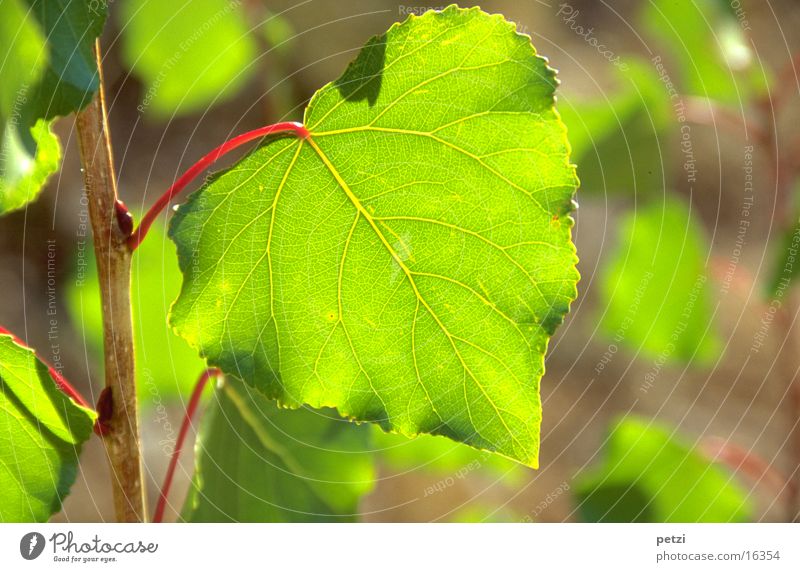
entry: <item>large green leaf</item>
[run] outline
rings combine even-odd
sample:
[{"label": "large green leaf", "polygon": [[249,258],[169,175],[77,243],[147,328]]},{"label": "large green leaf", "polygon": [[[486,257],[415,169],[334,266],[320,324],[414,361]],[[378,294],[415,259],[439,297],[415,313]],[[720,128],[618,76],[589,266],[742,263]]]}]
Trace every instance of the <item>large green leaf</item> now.
[{"label": "large green leaf", "polygon": [[159,0],[124,0],[120,6],[124,58],[129,69],[145,83],[146,90],[140,110],[151,109],[156,115],[165,116],[201,111],[211,104],[220,102],[236,92],[257,68],[254,63],[257,47],[244,17],[242,3],[228,0],[184,0],[178,3]]},{"label": "large green leaf", "polygon": [[176,242],[185,282],[170,315],[175,329],[213,363],[288,406],[336,407],[341,414],[411,436],[421,433],[439,434],[537,466],[541,415],[539,388],[548,340],[576,296],[576,257],[571,238],[573,195],[578,181],[569,162],[565,129],[554,108],[555,73],[516,29],[499,16],[453,7],[395,24],[385,35],[371,39],[344,75],[315,94],[304,116],[312,135],[308,139],[275,138],[193,195],[172,220],[171,234]]},{"label": "large green leaf", "polygon": [[92,435],[94,413],[75,404],[57,388],[45,365],[37,359],[33,351],[17,344],[10,335],[0,334],[0,522],[18,522],[45,521],[58,510],[76,478],[78,459],[82,443]]},{"label": "large green leaf", "polygon": [[341,419],[332,411],[302,409],[291,411],[279,410],[274,404],[236,380],[227,380],[221,389],[217,389],[210,409],[206,414],[197,444],[197,468],[183,514],[184,519],[193,522],[307,522],[355,520],[360,498],[372,488],[374,474],[370,457],[368,428]]},{"label": "large green leaf", "polygon": [[[170,305],[180,290],[181,277],[173,244],[168,240],[161,224],[156,222],[149,231],[147,240],[141,243],[133,260],[131,293],[135,339],[135,359],[139,400],[144,409],[155,408],[157,416],[162,417],[158,407],[168,400],[189,395],[199,372],[207,367],[204,360],[168,327],[167,318]],[[94,364],[102,365],[103,337],[99,283],[94,258],[90,257],[80,280],[71,281],[68,291],[68,307],[75,323],[80,325],[83,337],[95,354]]]},{"label": "large green leaf", "polygon": [[744,522],[750,518],[751,509],[747,501],[747,493],[721,468],[699,454],[689,445],[673,437],[673,431],[643,419],[627,418],[615,423],[605,447],[605,457],[602,463],[577,477],[573,488],[582,517],[589,522]]},{"label": "large green leaf", "polygon": [[691,213],[679,198],[667,198],[664,202],[658,201],[626,214],[621,222],[616,251],[609,262],[602,282],[604,313],[601,322],[603,329],[618,342],[654,358],[659,368],[665,363],[694,360],[698,363],[707,363],[716,358],[721,347],[712,319],[711,289],[706,272],[707,255],[710,249],[696,215]]}]

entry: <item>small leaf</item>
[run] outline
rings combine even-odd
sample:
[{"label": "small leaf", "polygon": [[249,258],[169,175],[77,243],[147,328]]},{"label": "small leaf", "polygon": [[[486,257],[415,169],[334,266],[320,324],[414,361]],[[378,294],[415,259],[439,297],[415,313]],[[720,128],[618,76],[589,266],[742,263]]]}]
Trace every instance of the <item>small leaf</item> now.
[{"label": "small leaf", "polygon": [[184,275],[182,292],[172,309],[171,324],[212,363],[288,406],[335,407],[342,415],[408,435],[436,433],[537,467],[541,416],[539,386],[547,342],[576,296],[577,270],[569,214],[577,181],[569,161],[565,129],[554,108],[555,73],[514,26],[498,16],[452,7],[409,19],[370,41],[342,77],[316,93],[305,113],[309,139],[273,138],[228,172],[215,177],[180,208],[170,227]]},{"label": "small leaf", "polygon": [[[142,242],[132,262],[131,296],[135,337],[135,358],[138,396],[143,409],[157,409],[167,401],[188,395],[196,382],[197,372],[207,368],[205,361],[181,338],[173,333],[167,322],[169,307],[180,290],[181,278],[174,246],[167,238],[161,223],[151,226],[147,240]],[[102,368],[103,334],[99,284],[94,257],[89,257],[76,280],[70,281],[68,292],[68,308],[75,323],[81,325],[83,336],[96,358],[95,363]]]},{"label": "small leaf", "polygon": [[747,522],[751,517],[751,509],[747,500],[748,495],[722,468],[700,455],[689,445],[674,437],[673,431],[644,419],[626,418],[615,424],[605,446],[605,460],[598,466],[590,469],[577,477],[574,487],[578,507],[584,519],[589,522]]},{"label": "small leaf", "polygon": [[99,87],[99,80],[93,48],[96,39],[102,32],[107,14],[107,3],[84,0],[25,0],[30,8],[30,12],[36,19],[47,42],[49,56],[41,80],[30,95],[25,115],[31,119],[31,124],[40,117],[49,120],[59,116],[65,116],[81,109],[87,105]]},{"label": "small leaf", "polygon": [[24,145],[15,127],[7,123],[0,145],[0,215],[19,209],[36,199],[50,176],[59,170],[61,151],[58,139],[51,131],[52,122],[39,120],[30,132],[36,147],[32,155]]},{"label": "small leaf", "polygon": [[36,198],[49,177],[59,169],[61,155],[58,139],[50,130],[54,117],[75,112],[89,102],[98,87],[97,73],[92,47],[102,28],[105,17],[105,6],[92,10],[87,1],[75,0],[4,0],[0,5],[0,53],[5,54],[0,69],[0,215],[23,207]]},{"label": "small leaf", "polygon": [[94,418],[94,413],[77,405],[59,390],[50,375],[47,366],[37,359],[33,351],[16,343],[11,336],[0,334],[0,522],[43,522],[59,510],[77,475],[78,458],[82,444],[91,436]]},{"label": "small leaf", "polygon": [[256,43],[250,34],[241,2],[226,0],[193,0],[176,3],[159,0],[125,0],[120,3],[123,57],[129,69],[144,82],[146,90],[140,108],[144,111],[151,109],[155,115],[164,117],[201,111],[234,95],[256,69]]},{"label": "small leaf", "polygon": [[678,198],[668,198],[665,203],[655,202],[626,215],[621,222],[616,251],[608,265],[602,282],[604,313],[601,324],[605,332],[617,342],[654,358],[662,365],[669,362],[693,360],[698,363],[708,363],[718,356],[721,346],[712,322],[711,290],[706,271],[706,260],[710,247],[696,218]]},{"label": "small leaf", "polygon": [[322,522],[355,520],[359,499],[372,488],[374,474],[368,449],[369,429],[341,419],[331,410],[320,411],[305,409],[291,411],[279,410],[274,404],[237,381],[227,379],[223,389],[217,389],[210,408],[206,414],[196,447],[196,472],[183,513],[184,520],[195,522]]}]

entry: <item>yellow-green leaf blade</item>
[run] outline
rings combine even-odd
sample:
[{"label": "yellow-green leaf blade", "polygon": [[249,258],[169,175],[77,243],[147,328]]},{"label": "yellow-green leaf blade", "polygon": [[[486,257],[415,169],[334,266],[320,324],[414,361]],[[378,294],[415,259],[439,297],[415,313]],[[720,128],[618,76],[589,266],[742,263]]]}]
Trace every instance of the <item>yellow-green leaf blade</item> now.
[{"label": "yellow-green leaf blade", "polygon": [[438,434],[536,466],[541,418],[539,387],[547,341],[576,295],[577,270],[569,214],[577,181],[569,162],[565,130],[554,109],[555,73],[510,23],[477,10],[449,9],[394,25],[384,36],[372,39],[342,77],[316,93],[305,115],[312,136],[306,140],[282,139],[270,142],[195,194],[179,211],[171,227],[185,278],[182,293],[173,308],[172,325],[213,363],[289,406],[336,407],[342,414],[411,436],[421,433]]}]

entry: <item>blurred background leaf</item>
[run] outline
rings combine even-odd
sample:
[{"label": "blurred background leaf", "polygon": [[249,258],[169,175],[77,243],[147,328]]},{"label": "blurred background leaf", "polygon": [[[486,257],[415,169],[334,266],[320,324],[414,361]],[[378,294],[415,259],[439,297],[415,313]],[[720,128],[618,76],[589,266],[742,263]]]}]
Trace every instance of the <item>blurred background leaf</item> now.
[{"label": "blurred background leaf", "polygon": [[789,224],[776,239],[773,249],[774,255],[774,261],[767,279],[765,289],[768,296],[782,296],[789,288],[800,272],[800,203],[800,184],[793,192],[794,204],[791,208],[793,224]]},{"label": "blurred background leaf", "polygon": [[31,153],[24,144],[15,126],[9,123],[5,125],[0,143],[0,215],[23,207],[37,197],[49,177],[58,171],[61,158],[61,149],[58,139],[51,131],[51,121],[39,120],[31,130],[35,150]]},{"label": "blurred background leaf", "polygon": [[224,101],[235,93],[258,70],[257,46],[246,19],[246,11],[240,0],[184,0],[176,3],[157,0],[125,0],[120,3],[119,15],[122,32],[122,54],[127,67],[146,85],[140,110],[150,110],[155,116],[166,117],[204,111],[210,106]]},{"label": "blurred background leaf", "polygon": [[369,446],[370,429],[339,418],[333,409],[315,410],[304,408],[293,410],[278,409],[274,403],[234,379],[226,379],[223,387],[217,389],[205,417],[196,445],[196,472],[183,510],[183,519],[192,522],[322,522],[356,520],[360,498],[372,488],[374,475]]},{"label": "blurred background leaf", "polygon": [[681,93],[700,96],[731,104],[738,104],[754,94],[764,90],[762,70],[755,70],[749,41],[738,21],[734,9],[727,0],[694,0],[689,2],[677,0],[654,0],[644,3],[642,14],[643,27],[669,55],[665,60],[671,60],[670,72],[674,70],[674,81],[680,79]]},{"label": "blurred background leaf", "polygon": [[49,177],[59,169],[61,152],[57,137],[51,132],[52,118],[79,110],[87,103],[98,87],[96,68],[92,49],[95,39],[101,31],[106,15],[105,7],[92,11],[84,1],[4,0],[0,5],[0,50],[4,55],[0,69],[0,215],[23,207],[36,198]]},{"label": "blurred background leaf", "polygon": [[373,430],[373,443],[381,461],[390,469],[396,472],[417,471],[439,474],[456,474],[460,471],[467,471],[471,473],[482,474],[488,478],[500,478],[509,486],[515,486],[524,482],[526,475],[534,472],[518,463],[497,455],[483,451],[478,451],[473,448],[442,437],[423,435],[410,439],[398,434],[384,432],[376,426]]},{"label": "blurred background leaf", "polygon": [[721,344],[712,323],[711,289],[706,272],[706,260],[710,249],[697,216],[676,196],[666,196],[663,201],[654,201],[640,209],[629,211],[620,223],[616,250],[607,264],[602,282],[602,290],[605,312],[601,320],[602,329],[618,342],[657,360],[660,364],[677,361],[682,362],[691,360],[698,364],[709,363],[718,356]]},{"label": "blurred background leaf", "polygon": [[745,522],[751,518],[747,494],[726,471],[699,454],[689,445],[674,437],[671,430],[645,419],[629,417],[615,423],[603,448],[604,458],[602,462],[579,475],[574,482],[574,494],[582,519],[588,522]]},{"label": "blurred background leaf", "polygon": [[670,107],[668,96],[652,66],[641,60],[631,57],[626,60],[627,70],[615,68],[618,87],[606,100],[583,100],[576,97],[567,97],[558,109],[567,126],[572,152],[571,161],[577,164],[581,192],[595,194],[620,194],[633,195],[658,193],[664,188],[665,170],[671,157],[670,147],[662,140],[668,127]]}]

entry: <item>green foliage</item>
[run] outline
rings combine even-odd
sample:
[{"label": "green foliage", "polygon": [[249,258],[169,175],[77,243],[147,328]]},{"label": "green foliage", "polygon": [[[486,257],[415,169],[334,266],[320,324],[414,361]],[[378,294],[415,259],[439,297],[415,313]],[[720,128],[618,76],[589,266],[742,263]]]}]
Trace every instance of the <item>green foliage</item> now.
[{"label": "green foliage", "polygon": [[99,87],[99,80],[93,48],[96,39],[101,34],[107,14],[107,5],[103,3],[94,3],[87,0],[25,0],[36,19],[47,42],[48,56],[41,80],[34,90],[27,104],[27,115],[31,120],[30,125],[38,118],[51,119],[78,111],[87,105]]},{"label": "green foliage", "polygon": [[664,202],[655,202],[628,213],[621,222],[616,253],[608,264],[602,284],[605,309],[601,324],[605,331],[618,342],[655,359],[658,367],[668,362],[693,360],[699,363],[708,363],[718,356],[721,345],[711,324],[712,306],[705,266],[709,248],[697,219],[678,198],[666,198]]},{"label": "green foliage", "polygon": [[18,116],[26,98],[24,92],[30,85],[39,81],[47,62],[48,55],[41,29],[35,19],[28,14],[28,7],[23,0],[10,0],[0,3],[0,51],[5,55],[0,70],[0,111],[6,121],[14,110]]},{"label": "green foliage", "polygon": [[555,72],[536,54],[530,42],[501,17],[452,7],[411,18],[370,41],[342,77],[316,93],[304,115],[310,139],[274,138],[227,172],[214,178],[179,209],[170,226],[184,276],[182,292],[172,309],[171,322],[177,331],[213,363],[287,406],[335,407],[346,417],[379,423],[383,428],[409,435],[436,433],[537,466],[541,412],[539,387],[547,341],[576,296],[576,254],[570,238],[576,176],[568,161],[565,129],[554,108]]},{"label": "green foliage", "polygon": [[105,9],[91,10],[88,2],[77,0],[4,0],[0,5],[0,51],[3,55],[0,72],[0,215],[24,206],[36,198],[49,176],[57,171],[61,154],[57,138],[50,131],[52,120],[57,116],[69,114],[85,106],[99,87],[92,47],[95,39],[101,31],[105,17]]},{"label": "green foliage", "polygon": [[6,124],[0,143],[0,215],[22,208],[37,197],[49,177],[58,170],[61,157],[61,149],[57,138],[50,130],[51,123],[40,119],[30,131],[36,148],[33,154],[26,148],[16,128],[11,124]]},{"label": "green foliage", "polygon": [[620,87],[607,100],[599,101],[569,100],[559,108],[563,120],[568,128],[573,160],[577,163],[582,192],[596,194],[652,194],[663,188],[669,145],[665,144],[664,135],[669,125],[670,99],[650,63],[628,58],[626,71],[617,70]]},{"label": "green foliage", "polygon": [[502,478],[505,483],[512,486],[520,484],[524,480],[525,470],[521,465],[500,456],[478,451],[466,446],[440,437],[423,435],[410,439],[398,434],[386,433],[376,428],[373,435],[373,443],[376,451],[389,468],[396,471],[420,471],[438,474],[462,474],[475,472],[494,478]]},{"label": "green foliage", "polygon": [[58,389],[44,364],[37,359],[33,351],[17,344],[10,335],[0,335],[0,499],[0,522],[43,522],[60,510],[62,500],[66,497],[77,475],[78,456],[82,445],[92,434],[94,413],[76,405]]},{"label": "green foliage", "polygon": [[706,97],[732,104],[737,104],[763,88],[762,72],[752,65],[753,56],[749,42],[728,0],[697,0],[690,2],[682,2],[674,0],[654,0],[646,3],[642,22],[651,35],[660,41],[660,46],[668,50],[675,65],[675,76],[681,76],[682,93]]},{"label": "green foliage", "polygon": [[[135,356],[138,396],[143,407],[160,405],[162,401],[186,396],[190,393],[199,372],[208,366],[185,341],[173,333],[166,322],[169,308],[180,289],[181,277],[173,244],[167,239],[160,222],[150,228],[147,240],[142,243],[133,259],[131,292],[135,341]],[[102,367],[103,335],[99,284],[94,257],[88,259],[82,283],[71,281],[68,293],[68,307],[74,323],[79,324],[84,338],[95,353],[93,362]]]},{"label": "green foliage", "polygon": [[319,522],[355,520],[359,499],[371,489],[374,477],[369,448],[369,432],[367,427],[359,427],[338,417],[335,411],[304,409],[281,411],[272,403],[237,380],[227,380],[222,388],[217,389],[197,441],[197,469],[183,512],[184,519],[193,522]]},{"label": "green foliage", "polygon": [[691,446],[674,437],[672,431],[643,419],[627,418],[615,423],[605,447],[605,458],[602,463],[577,477],[574,488],[581,515],[588,522],[744,522],[750,519],[750,508],[747,501],[747,493],[722,469],[696,452]]},{"label": "green foliage", "polygon": [[140,109],[151,110],[157,116],[165,117],[201,111],[213,104],[222,102],[244,84],[256,69],[257,45],[250,34],[241,3],[228,0],[193,0],[176,3],[159,0],[123,0],[120,4],[123,32],[123,56],[129,69],[145,83],[146,91]]}]

